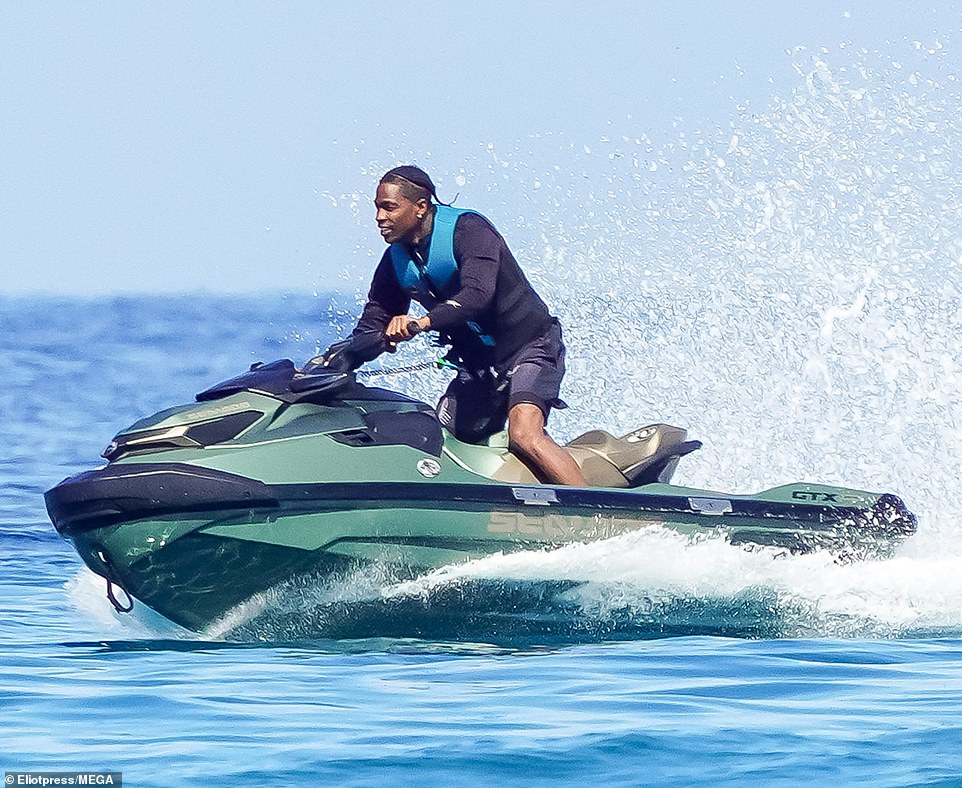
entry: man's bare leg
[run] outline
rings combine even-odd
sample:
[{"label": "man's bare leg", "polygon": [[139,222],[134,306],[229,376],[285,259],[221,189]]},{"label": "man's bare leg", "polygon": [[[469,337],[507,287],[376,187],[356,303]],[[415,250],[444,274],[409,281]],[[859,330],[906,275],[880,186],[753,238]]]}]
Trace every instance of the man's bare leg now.
[{"label": "man's bare leg", "polygon": [[588,486],[580,468],[568,452],[561,447],[546,433],[544,415],[539,407],[531,403],[519,403],[510,409],[508,416],[509,446],[539,477],[550,483],[575,486]]}]

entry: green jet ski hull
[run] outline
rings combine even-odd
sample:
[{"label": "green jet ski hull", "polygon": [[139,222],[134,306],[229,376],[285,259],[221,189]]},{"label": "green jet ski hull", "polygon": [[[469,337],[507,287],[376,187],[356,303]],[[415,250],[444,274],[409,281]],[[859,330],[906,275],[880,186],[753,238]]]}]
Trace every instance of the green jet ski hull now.
[{"label": "green jet ski hull", "polygon": [[[200,632],[240,603],[296,577],[322,582],[365,566],[380,565],[398,579],[486,555],[600,540],[641,529],[664,527],[688,536],[723,533],[732,544],[779,547],[794,552],[829,550],[846,560],[887,556],[915,527],[915,519],[897,497],[807,483],[788,484],[753,495],[733,495],[666,484],[677,458],[699,444],[682,442],[683,432],[657,424],[618,440],[606,435],[603,451],[596,438],[571,447],[592,478],[620,486],[562,487],[541,484],[501,445],[465,445],[440,428],[429,406],[392,393],[364,387],[345,376],[296,393],[281,385],[223,384],[199,396],[200,402],[162,412],[120,433],[105,453],[108,465],[66,479],[46,494],[47,509],[60,535],[71,541],[88,568],[177,624]],[[661,448],[645,448],[644,442],[662,439]]]}]

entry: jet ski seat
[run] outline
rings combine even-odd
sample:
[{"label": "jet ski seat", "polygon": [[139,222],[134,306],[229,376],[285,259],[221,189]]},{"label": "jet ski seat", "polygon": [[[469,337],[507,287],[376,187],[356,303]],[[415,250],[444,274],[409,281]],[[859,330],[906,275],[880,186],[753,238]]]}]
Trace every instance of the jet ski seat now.
[{"label": "jet ski seat", "polygon": [[[654,424],[639,429],[618,438],[603,430],[589,431],[569,442],[565,447],[579,465],[589,485],[593,487],[630,488],[653,483],[668,483],[681,457],[691,453],[702,446],[701,441],[686,441],[687,430],[664,424]],[[531,483],[535,480],[529,469],[513,455],[508,455],[504,464],[493,477],[501,481],[519,483]]]},{"label": "jet ski seat", "polygon": [[681,457],[691,453],[702,446],[701,441],[686,441],[687,430],[664,424],[646,426],[618,438],[603,430],[589,431],[569,442],[566,447],[581,468],[591,486],[622,487],[635,487],[652,483],[668,483]]}]

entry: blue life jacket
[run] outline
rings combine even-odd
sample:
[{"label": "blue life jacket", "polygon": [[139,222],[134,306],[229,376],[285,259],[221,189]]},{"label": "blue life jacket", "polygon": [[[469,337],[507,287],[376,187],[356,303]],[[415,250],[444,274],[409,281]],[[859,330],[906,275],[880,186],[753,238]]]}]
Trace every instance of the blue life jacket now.
[{"label": "blue life jacket", "polygon": [[[402,243],[392,243],[389,248],[397,280],[401,288],[429,311],[461,290],[460,274],[454,251],[454,232],[458,218],[464,213],[472,213],[481,216],[474,211],[440,205],[436,205],[427,260],[424,264]],[[484,333],[476,323],[468,322],[467,326],[489,347],[494,347],[494,338]]]}]

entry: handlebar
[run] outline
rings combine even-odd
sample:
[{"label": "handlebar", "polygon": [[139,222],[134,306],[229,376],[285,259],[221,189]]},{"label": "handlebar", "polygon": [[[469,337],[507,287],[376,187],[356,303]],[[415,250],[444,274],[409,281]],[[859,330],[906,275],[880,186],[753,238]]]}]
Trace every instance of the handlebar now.
[{"label": "handlebar", "polygon": [[421,333],[421,329],[417,321],[411,320],[406,325],[407,330],[412,337],[417,335]]}]

